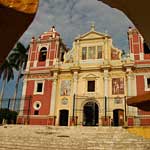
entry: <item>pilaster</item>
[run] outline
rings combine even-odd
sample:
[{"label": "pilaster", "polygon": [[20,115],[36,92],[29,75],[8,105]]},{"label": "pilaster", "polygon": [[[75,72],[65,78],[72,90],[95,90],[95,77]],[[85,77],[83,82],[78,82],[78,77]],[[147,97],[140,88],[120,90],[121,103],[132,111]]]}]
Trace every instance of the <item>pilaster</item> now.
[{"label": "pilaster", "polygon": [[27,86],[27,81],[28,80],[24,79],[22,92],[22,96],[20,104],[20,109],[19,116],[22,116],[23,115],[24,105],[26,98],[25,100]]},{"label": "pilaster", "polygon": [[51,99],[50,110],[50,114],[48,115],[53,116],[55,115],[55,107],[56,97],[56,93],[57,79],[58,73],[56,72],[54,72],[54,77],[52,85],[52,94]]}]

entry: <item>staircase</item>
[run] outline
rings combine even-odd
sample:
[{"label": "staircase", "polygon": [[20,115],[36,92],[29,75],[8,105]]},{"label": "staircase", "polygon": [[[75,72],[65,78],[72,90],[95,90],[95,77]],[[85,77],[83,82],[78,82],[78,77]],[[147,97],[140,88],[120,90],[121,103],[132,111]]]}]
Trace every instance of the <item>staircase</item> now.
[{"label": "staircase", "polygon": [[132,134],[128,133],[128,131],[120,127],[68,127],[34,126],[25,126],[19,125],[13,126],[9,125],[11,126],[0,126],[0,150],[150,150],[150,140],[143,139],[142,137],[138,137]]}]

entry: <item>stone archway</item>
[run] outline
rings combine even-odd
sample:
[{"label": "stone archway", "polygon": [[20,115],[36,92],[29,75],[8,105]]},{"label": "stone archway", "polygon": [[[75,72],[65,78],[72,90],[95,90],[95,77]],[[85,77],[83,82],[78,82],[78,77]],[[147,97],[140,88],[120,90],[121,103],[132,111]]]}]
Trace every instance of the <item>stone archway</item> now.
[{"label": "stone archway", "polygon": [[97,104],[95,103],[97,102],[89,101],[91,102],[87,102],[83,107],[83,125],[86,126],[97,126],[99,122],[99,108]]}]

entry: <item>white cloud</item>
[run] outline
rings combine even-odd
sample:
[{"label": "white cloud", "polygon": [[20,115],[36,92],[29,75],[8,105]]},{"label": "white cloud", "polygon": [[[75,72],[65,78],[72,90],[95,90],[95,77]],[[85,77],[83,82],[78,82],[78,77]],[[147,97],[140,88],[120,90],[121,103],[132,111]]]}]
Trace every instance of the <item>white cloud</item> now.
[{"label": "white cloud", "polygon": [[[41,0],[40,3],[38,12],[33,22],[26,32],[24,34],[21,39],[22,43],[28,44],[32,37],[33,36],[37,37],[42,33],[49,30],[49,28],[53,25],[55,25],[57,30],[59,31],[66,44],[70,47],[72,46],[72,42],[74,39],[78,34],[82,34],[89,31],[91,21],[94,21],[96,26],[96,30],[100,32],[104,32],[107,30],[110,35],[112,36],[115,46],[125,50],[128,49],[127,33],[128,27],[129,26],[133,24],[120,12],[107,6],[102,3],[97,1],[98,0]],[[10,83],[7,87],[6,92],[7,90],[7,92],[6,96],[9,97],[12,90],[14,83]]]},{"label": "white cloud", "polygon": [[96,0],[48,0],[44,1],[40,1],[39,10],[36,17],[34,21],[30,27],[26,32],[21,39],[23,42],[28,43],[33,35],[37,37],[42,33],[46,31],[53,25],[55,25],[57,30],[59,31],[66,44],[70,47],[72,46],[72,42],[77,35],[81,34],[89,31],[91,21],[94,21],[96,26],[97,31],[101,32],[105,32],[107,29],[107,32],[111,35],[116,46],[122,49],[128,49],[127,35],[126,34],[129,26],[133,24],[127,19],[127,17],[120,12],[115,9],[113,9],[100,2]]}]

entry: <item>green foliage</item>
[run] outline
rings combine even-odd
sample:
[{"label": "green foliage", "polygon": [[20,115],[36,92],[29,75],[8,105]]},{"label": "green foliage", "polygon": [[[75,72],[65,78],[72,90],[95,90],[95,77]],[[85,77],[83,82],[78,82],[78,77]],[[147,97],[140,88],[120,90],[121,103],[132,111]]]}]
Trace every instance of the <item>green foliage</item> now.
[{"label": "green foliage", "polygon": [[15,125],[16,122],[18,113],[16,111],[12,111],[8,109],[0,109],[0,124],[2,124],[3,120],[3,119],[7,120],[7,124],[11,124],[14,123]]},{"label": "green foliage", "polygon": [[12,50],[10,56],[9,54],[9,59],[15,63],[19,69],[23,69],[24,70],[25,69],[28,56],[28,54],[27,54],[29,49],[29,45],[28,47],[26,47],[20,42],[19,41],[16,45],[16,47]]},{"label": "green foliage", "polygon": [[14,74],[13,70],[14,64],[7,59],[6,59],[3,64],[0,65],[0,79],[3,74],[3,80],[7,80],[8,83],[9,81],[14,79]]}]

